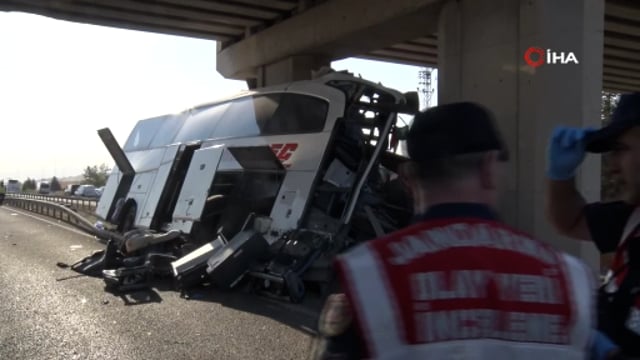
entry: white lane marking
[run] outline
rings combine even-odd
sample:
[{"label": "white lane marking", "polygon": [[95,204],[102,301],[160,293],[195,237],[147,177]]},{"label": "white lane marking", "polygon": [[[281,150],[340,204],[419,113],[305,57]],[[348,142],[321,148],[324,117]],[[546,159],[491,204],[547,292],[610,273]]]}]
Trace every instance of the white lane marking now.
[{"label": "white lane marking", "polygon": [[95,239],[94,238],[93,236],[80,231],[70,227],[54,222],[38,217],[28,213],[11,208],[10,210],[3,207],[0,207],[0,209],[16,213],[44,222],[48,224],[53,225],[58,227],[83,236],[87,237],[91,239]]}]

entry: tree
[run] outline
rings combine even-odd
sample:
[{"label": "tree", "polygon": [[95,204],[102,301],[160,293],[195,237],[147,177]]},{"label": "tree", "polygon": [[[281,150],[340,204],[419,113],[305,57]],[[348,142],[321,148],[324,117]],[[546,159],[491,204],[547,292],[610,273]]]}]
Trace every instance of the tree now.
[{"label": "tree", "polygon": [[[611,160],[609,155],[605,154],[602,158],[601,185],[601,198],[606,201],[616,199],[621,195],[622,188],[622,184],[619,178],[613,174]],[[619,99],[619,94],[602,91],[602,98],[601,119],[603,127],[608,124],[611,115],[616,106]]]},{"label": "tree", "polygon": [[61,185],[60,185],[59,181],[55,175],[51,180],[50,185],[50,191],[53,192],[61,191],[62,189]]},{"label": "tree", "polygon": [[105,186],[110,170],[104,163],[99,166],[87,166],[84,171],[83,176],[85,184],[90,184],[98,187]]},{"label": "tree", "polygon": [[23,182],[22,191],[25,192],[32,190],[36,190],[37,184],[35,180],[36,179],[32,179],[28,178]]}]

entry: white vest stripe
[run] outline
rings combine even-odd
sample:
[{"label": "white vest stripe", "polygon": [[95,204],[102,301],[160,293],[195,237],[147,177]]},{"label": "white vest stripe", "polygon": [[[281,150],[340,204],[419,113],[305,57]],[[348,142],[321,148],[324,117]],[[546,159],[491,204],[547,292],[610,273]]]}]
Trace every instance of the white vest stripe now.
[{"label": "white vest stripe", "polygon": [[367,343],[370,347],[371,356],[378,358],[387,351],[402,349],[404,344],[399,332],[399,325],[396,321],[397,310],[395,302],[391,292],[386,287],[386,280],[382,270],[383,265],[379,263],[376,254],[364,245],[357,247],[350,252],[347,259],[343,259],[342,263],[345,275],[348,279],[351,288],[355,303],[353,307],[357,309],[359,318]]},{"label": "white vest stripe", "polygon": [[574,257],[566,254],[562,254],[562,259],[569,276],[570,286],[568,290],[568,294],[573,304],[572,309],[574,322],[571,327],[571,343],[574,348],[588,350],[590,344],[592,340],[593,331],[596,327],[595,309],[595,292],[593,291],[596,287],[595,280],[595,276],[586,265]]}]

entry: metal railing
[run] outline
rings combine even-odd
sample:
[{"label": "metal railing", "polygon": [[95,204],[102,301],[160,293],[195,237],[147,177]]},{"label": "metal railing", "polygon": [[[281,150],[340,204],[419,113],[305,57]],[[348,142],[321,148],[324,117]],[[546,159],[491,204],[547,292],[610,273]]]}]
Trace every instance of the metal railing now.
[{"label": "metal railing", "polygon": [[9,196],[16,198],[20,198],[38,200],[46,201],[61,204],[70,205],[75,207],[75,209],[89,211],[94,211],[96,208],[98,200],[94,198],[81,197],[75,196],[61,196],[55,195],[33,194],[23,193],[21,194],[6,194]]},{"label": "metal railing", "polygon": [[[24,194],[7,194],[4,200],[4,205],[17,208],[56,219],[74,226],[104,241],[114,237],[118,237],[118,235],[106,230],[96,228],[94,224],[78,213],[78,209],[74,208],[72,203],[65,203],[65,200],[70,201],[74,201],[76,205],[79,204],[85,209],[94,209],[97,201],[79,198],[61,197],[55,196]],[[89,205],[92,201],[93,205]]]}]

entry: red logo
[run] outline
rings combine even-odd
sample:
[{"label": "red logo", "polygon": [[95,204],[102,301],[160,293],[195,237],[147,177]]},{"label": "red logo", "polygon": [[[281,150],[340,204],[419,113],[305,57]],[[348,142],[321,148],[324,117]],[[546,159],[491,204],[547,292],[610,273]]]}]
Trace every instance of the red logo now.
[{"label": "red logo", "polygon": [[[537,47],[529,47],[526,51],[524,55],[524,59],[526,63],[530,66],[535,68],[540,66],[545,63],[545,50],[541,48]],[[537,54],[537,60],[534,60],[536,57]]]},{"label": "red logo", "polygon": [[525,62],[531,67],[536,68],[544,64],[558,64],[562,65],[571,64],[580,64],[577,57],[574,52],[554,51],[550,49],[545,49],[537,47],[530,47],[525,51],[524,58]]},{"label": "red logo", "polygon": [[298,143],[288,143],[284,144],[272,144],[271,147],[272,150],[275,154],[278,159],[282,162],[284,162],[290,159],[293,153],[298,147]]}]

